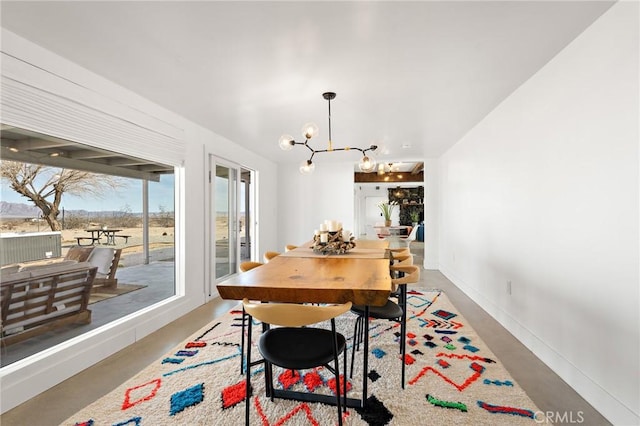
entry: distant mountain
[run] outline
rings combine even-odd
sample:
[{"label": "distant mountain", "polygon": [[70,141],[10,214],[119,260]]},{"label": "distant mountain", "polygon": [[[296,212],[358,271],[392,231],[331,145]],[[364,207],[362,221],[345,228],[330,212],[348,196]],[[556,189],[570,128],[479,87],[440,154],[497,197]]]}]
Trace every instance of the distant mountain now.
[{"label": "distant mountain", "polygon": [[[5,201],[0,201],[0,216],[3,218],[37,218],[41,215],[41,211],[36,207],[28,204],[7,202]],[[66,210],[65,214],[79,216],[112,215],[119,215],[123,212],[113,211],[98,211],[76,210]],[[128,213],[134,216],[140,216],[142,213]]]},{"label": "distant mountain", "polygon": [[15,203],[0,201],[0,216],[8,218],[37,218],[40,213],[40,209],[34,206],[22,203]]}]

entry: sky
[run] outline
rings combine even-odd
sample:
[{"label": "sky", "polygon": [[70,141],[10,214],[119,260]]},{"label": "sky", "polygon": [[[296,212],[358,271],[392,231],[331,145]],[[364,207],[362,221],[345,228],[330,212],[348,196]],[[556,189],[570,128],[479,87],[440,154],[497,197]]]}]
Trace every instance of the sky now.
[{"label": "sky", "polygon": [[[116,193],[106,194],[103,198],[89,197],[83,198],[69,194],[63,194],[61,207],[68,211],[75,210],[98,211],[118,211],[136,213],[142,213],[142,181],[138,179],[123,179],[128,184]],[[149,182],[149,212],[159,212],[161,205],[165,211],[174,211],[174,175],[161,175],[160,182]],[[6,182],[2,181],[0,188],[0,201],[34,205],[30,200],[11,189]],[[224,179],[215,179],[217,193],[223,195],[216,200],[217,211],[226,211],[227,200],[223,197],[228,193],[227,189],[228,181]]]},{"label": "sky", "polygon": [[[61,205],[65,210],[108,211],[118,211],[136,213],[142,213],[142,181],[138,179],[124,179],[127,185],[115,193],[105,194],[103,198],[91,197],[80,197],[69,194],[63,194]],[[174,175],[161,175],[160,182],[149,182],[149,212],[159,212],[161,205],[165,211],[174,211]],[[3,181],[1,185],[0,201],[33,205],[30,200],[11,189],[7,183]]]}]

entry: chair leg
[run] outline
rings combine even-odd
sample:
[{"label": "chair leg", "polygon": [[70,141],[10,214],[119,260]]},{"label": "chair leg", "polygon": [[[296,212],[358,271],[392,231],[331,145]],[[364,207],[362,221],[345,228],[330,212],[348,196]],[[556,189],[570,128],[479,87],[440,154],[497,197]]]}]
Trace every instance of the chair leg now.
[{"label": "chair leg", "polygon": [[347,413],[347,351],[345,346],[345,350],[343,352],[343,402],[344,412]]},{"label": "chair leg", "polygon": [[335,320],[333,317],[331,320],[331,325],[333,336],[333,344],[334,366],[335,385],[336,393],[336,401],[338,416],[338,425],[342,426],[342,413],[341,409],[340,388],[340,372],[338,360],[338,354],[337,347],[338,349],[337,340],[337,336],[335,324]]},{"label": "chair leg", "polygon": [[401,384],[403,390],[405,387],[405,374],[406,364],[405,360],[406,354],[406,324],[407,314],[406,299],[407,301],[406,285],[403,285],[401,289],[401,306],[402,310],[401,323],[401,361],[402,359]]},{"label": "chair leg", "polygon": [[246,313],[243,306],[242,310],[241,323],[242,321],[241,328],[242,331],[241,336],[241,348],[240,346],[241,352],[240,370],[241,376],[244,372],[244,361],[245,363],[244,355],[245,347],[244,349],[245,343],[245,329]]},{"label": "chair leg", "polygon": [[[273,386],[273,378],[272,380],[273,374],[272,365],[267,360],[263,358],[263,359],[257,363],[264,363],[265,392],[265,396],[270,398],[273,402],[273,392],[271,391],[274,387]],[[264,333],[270,329],[270,325],[262,322],[262,333]]]},{"label": "chair leg", "polygon": [[274,401],[274,393],[273,391],[275,387],[274,388],[273,379],[273,373],[272,364],[265,360],[265,377],[267,381],[266,386],[267,391],[268,393],[267,394],[272,402]]},{"label": "chair leg", "polygon": [[352,347],[352,348],[350,374],[349,378],[353,376],[353,368],[355,357],[355,351],[359,349],[359,345],[361,340],[362,316],[358,316],[356,320],[354,325],[354,329]]},{"label": "chair leg", "polygon": [[245,406],[245,425],[249,426],[250,407],[251,395],[250,375],[251,365],[251,343],[250,338],[252,331],[252,325],[251,316],[248,315],[248,321],[247,326],[248,334],[247,338],[248,342],[246,352],[246,364],[245,368],[246,376],[246,386],[245,393],[246,391]]}]

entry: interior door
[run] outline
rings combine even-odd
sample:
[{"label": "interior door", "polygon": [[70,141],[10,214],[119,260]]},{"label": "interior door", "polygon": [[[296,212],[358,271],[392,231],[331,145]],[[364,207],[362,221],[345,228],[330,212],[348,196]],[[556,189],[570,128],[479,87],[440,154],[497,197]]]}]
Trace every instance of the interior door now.
[{"label": "interior door", "polygon": [[381,216],[381,212],[377,205],[388,201],[388,197],[380,196],[366,196],[365,199],[365,222],[367,238],[373,239],[377,238],[377,234],[375,231],[374,226],[384,222],[384,217]]}]

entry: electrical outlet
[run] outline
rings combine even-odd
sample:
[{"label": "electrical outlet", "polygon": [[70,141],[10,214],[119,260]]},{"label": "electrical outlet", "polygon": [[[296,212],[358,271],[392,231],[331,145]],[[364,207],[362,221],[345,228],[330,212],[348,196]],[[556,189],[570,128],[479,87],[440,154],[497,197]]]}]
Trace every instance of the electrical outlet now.
[{"label": "electrical outlet", "polygon": [[506,283],[506,290],[508,295],[511,295],[512,293],[512,284],[511,280],[507,280]]}]

